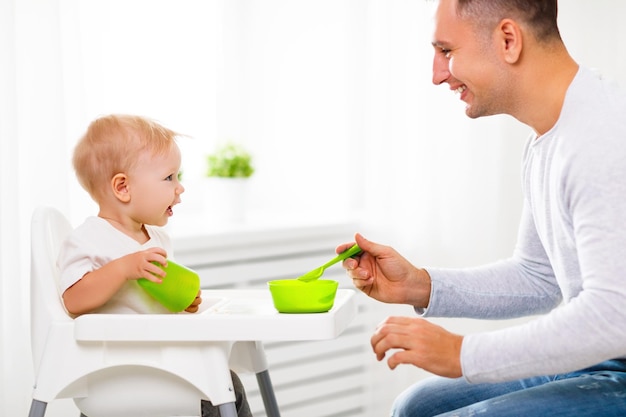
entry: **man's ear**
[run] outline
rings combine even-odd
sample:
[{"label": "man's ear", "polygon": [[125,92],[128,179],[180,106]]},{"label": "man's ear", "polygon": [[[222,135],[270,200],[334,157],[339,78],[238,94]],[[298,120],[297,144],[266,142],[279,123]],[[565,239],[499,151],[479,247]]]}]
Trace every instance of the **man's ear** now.
[{"label": "man's ear", "polygon": [[125,173],[118,173],[112,178],[111,182],[111,186],[115,197],[122,202],[126,203],[130,201],[130,192],[128,184],[128,179]]},{"label": "man's ear", "polygon": [[523,43],[522,31],[518,23],[510,19],[503,19],[499,24],[497,28],[497,40],[500,46],[500,51],[506,63],[513,64],[517,63],[521,55]]}]

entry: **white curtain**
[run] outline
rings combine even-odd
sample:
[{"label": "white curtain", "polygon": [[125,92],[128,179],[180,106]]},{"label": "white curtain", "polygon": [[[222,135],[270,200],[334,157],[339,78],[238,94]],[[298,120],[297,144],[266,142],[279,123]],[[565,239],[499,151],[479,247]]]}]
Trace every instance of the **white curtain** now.
[{"label": "white curtain", "polygon": [[[21,411],[14,402],[12,409],[6,406],[12,396],[8,389],[16,375],[20,375],[20,367],[14,367],[13,357],[18,351],[13,348],[14,341],[8,335],[15,334],[23,341],[26,336],[26,331],[22,329],[20,320],[11,320],[16,316],[15,309],[22,309],[21,302],[25,299],[21,295],[20,277],[27,276],[19,259],[20,248],[19,229],[16,220],[18,216],[17,195],[18,189],[15,179],[14,170],[15,164],[10,161],[17,155],[16,90],[16,76],[14,63],[16,59],[14,20],[14,3],[3,0],[0,4],[0,61],[6,64],[0,66],[0,131],[0,379],[0,402],[3,415],[8,415],[8,410]],[[21,362],[26,364],[28,359],[26,356]],[[27,394],[23,391],[22,398]],[[25,347],[22,342],[20,347]]]},{"label": "white curtain", "polygon": [[[182,200],[192,206],[199,201],[194,182],[202,177],[204,154],[219,140],[234,139],[249,147],[258,162],[249,206],[266,222],[267,216],[299,219],[359,216],[368,237],[393,245],[418,264],[470,265],[508,255],[514,241],[520,202],[519,177],[520,149],[529,130],[506,116],[468,121],[457,97],[445,87],[431,85],[430,13],[435,2],[408,0],[123,0],[0,0],[0,80],[0,313],[0,416],[26,415],[32,381],[29,348],[29,221],[35,205],[52,204],[67,213],[74,223],[95,211],[92,202],[77,185],[69,164],[72,146],[90,120],[105,112],[132,112],[151,116],[193,138],[182,142],[185,175],[189,182]],[[598,66],[615,78],[626,71],[624,47],[611,41],[625,36],[619,18],[625,14],[626,2],[570,0],[561,4],[562,31],[573,55],[587,66]],[[387,373],[379,384],[396,392],[408,382]]]},{"label": "white curtain", "polygon": [[63,209],[67,208],[67,180],[64,169],[59,163],[65,157],[63,100],[60,93],[62,77],[60,61],[59,4],[54,1],[22,1],[2,0],[0,13],[2,36],[0,73],[2,81],[2,106],[0,110],[1,148],[0,231],[0,284],[1,334],[0,369],[2,377],[0,389],[0,414],[5,415],[25,415],[32,383],[28,317],[29,307],[29,229],[28,225],[33,205],[37,202],[53,202]]}]

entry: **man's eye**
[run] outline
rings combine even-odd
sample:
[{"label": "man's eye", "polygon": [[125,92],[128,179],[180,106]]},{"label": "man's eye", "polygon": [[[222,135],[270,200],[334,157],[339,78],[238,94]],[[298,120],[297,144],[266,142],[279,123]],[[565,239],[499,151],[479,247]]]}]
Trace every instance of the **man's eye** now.
[{"label": "man's eye", "polygon": [[450,58],[451,52],[451,50],[447,49],[441,49],[441,52],[446,58]]}]

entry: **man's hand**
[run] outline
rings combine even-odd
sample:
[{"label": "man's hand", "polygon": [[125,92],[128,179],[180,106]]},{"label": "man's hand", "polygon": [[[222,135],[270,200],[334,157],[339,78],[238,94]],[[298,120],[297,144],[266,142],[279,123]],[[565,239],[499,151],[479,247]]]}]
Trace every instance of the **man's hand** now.
[{"label": "man's hand", "polygon": [[432,373],[445,377],[461,377],[462,373],[460,358],[463,336],[454,334],[421,318],[397,317],[389,317],[379,325],[371,339],[371,344],[378,360],[383,360],[389,350],[399,349],[388,357],[387,363],[391,370],[400,364],[411,364]]},{"label": "man's hand", "polygon": [[[355,240],[362,250],[361,254],[345,260],[342,265],[352,279],[354,286],[369,296],[377,300],[388,303],[407,304],[416,307],[426,308],[430,300],[431,284],[430,277],[426,270],[414,266],[391,247],[372,242],[357,233]],[[347,243],[337,247],[336,252],[341,253],[354,243]]]}]

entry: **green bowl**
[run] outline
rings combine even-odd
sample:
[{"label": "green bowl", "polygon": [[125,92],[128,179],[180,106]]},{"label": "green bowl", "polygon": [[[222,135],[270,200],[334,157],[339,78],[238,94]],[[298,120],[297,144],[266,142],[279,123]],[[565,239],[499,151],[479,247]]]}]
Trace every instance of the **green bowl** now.
[{"label": "green bowl", "polygon": [[333,280],[317,280],[306,282],[295,279],[286,279],[284,280],[274,280],[268,282],[269,288],[275,308],[281,313],[319,313],[329,311],[333,306],[338,286],[338,282]]},{"label": "green bowl", "polygon": [[163,278],[161,283],[156,283],[144,278],[137,279],[137,283],[155,299],[172,312],[181,312],[191,305],[200,290],[200,279],[198,274],[194,271],[182,265],[176,263],[167,259],[167,267],[162,267],[160,264],[154,263],[166,272],[166,276]]}]

